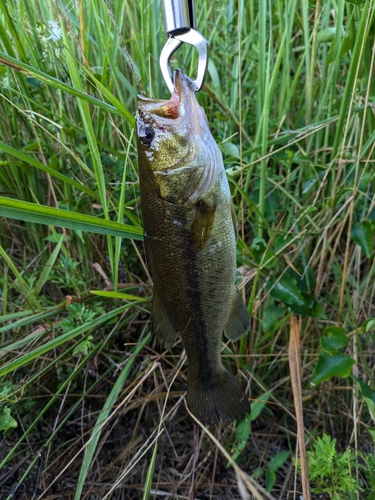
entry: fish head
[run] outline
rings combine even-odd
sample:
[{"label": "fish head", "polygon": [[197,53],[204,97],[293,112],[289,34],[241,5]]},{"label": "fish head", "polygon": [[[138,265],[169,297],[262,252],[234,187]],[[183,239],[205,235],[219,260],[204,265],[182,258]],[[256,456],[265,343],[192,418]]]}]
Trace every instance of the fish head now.
[{"label": "fish head", "polygon": [[219,155],[219,167],[222,163],[221,154],[210,132],[206,116],[203,109],[197,102],[194,83],[180,70],[176,69],[174,73],[174,92],[169,100],[159,100],[138,96],[137,134],[140,168],[147,168],[153,175],[160,192],[160,196],[168,201],[179,203],[193,202],[202,194],[202,190],[210,188],[215,180],[213,173],[217,171],[216,160]]}]

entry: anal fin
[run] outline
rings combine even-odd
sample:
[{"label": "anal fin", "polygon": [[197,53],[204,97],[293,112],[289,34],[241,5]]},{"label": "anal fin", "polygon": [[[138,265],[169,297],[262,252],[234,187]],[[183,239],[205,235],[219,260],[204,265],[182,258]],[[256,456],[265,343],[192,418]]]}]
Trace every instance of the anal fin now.
[{"label": "anal fin", "polygon": [[224,328],[224,333],[226,337],[230,340],[234,341],[238,340],[249,330],[250,326],[250,317],[248,311],[239,291],[236,288],[232,298],[230,309]]},{"label": "anal fin", "polygon": [[172,325],[172,324],[165,309],[157,292],[154,291],[151,316],[152,326],[153,333],[155,334],[162,345],[167,349],[171,348],[176,338],[176,332]]}]

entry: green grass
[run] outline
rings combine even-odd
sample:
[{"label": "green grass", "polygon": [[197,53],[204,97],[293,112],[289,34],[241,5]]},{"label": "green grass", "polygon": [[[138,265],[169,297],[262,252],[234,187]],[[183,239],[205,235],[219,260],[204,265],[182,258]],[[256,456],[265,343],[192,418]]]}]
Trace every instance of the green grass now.
[{"label": "green grass", "polygon": [[[54,498],[159,498],[163,491],[187,498],[234,498],[257,479],[260,498],[268,498],[262,488],[271,489],[271,498],[291,498],[302,491],[299,469],[295,467],[297,429],[288,362],[289,322],[292,313],[298,317],[301,340],[301,382],[306,443],[310,451],[317,436],[325,432],[337,441],[338,457],[350,448],[359,458],[351,473],[363,491],[361,498],[370,498],[373,444],[375,388],[373,353],[375,317],[375,213],[374,22],[374,1],[297,0],[196,2],[197,27],[209,40],[210,60],[206,84],[198,96],[223,155],[239,220],[238,281],[253,317],[250,336],[223,347],[223,361],[247,389],[255,412],[262,406],[260,418],[215,429],[215,438],[234,457],[242,471],[227,466],[227,458],[210,436],[194,427],[182,404],[187,372],[181,341],[169,352],[162,352],[149,336],[152,287],[145,262],[141,226],[137,159],[134,129],[137,93],[168,99],[168,91],[159,72],[158,59],[164,40],[161,2],[102,0],[71,2],[0,0],[0,429],[0,497]],[[197,59],[190,47],[182,47],[171,64],[194,76]],[[319,374],[325,381],[316,387],[310,384],[318,363],[328,358],[333,362]],[[342,347],[327,345],[332,336]],[[263,404],[261,394],[272,394]],[[289,456],[285,463],[274,458]]]}]

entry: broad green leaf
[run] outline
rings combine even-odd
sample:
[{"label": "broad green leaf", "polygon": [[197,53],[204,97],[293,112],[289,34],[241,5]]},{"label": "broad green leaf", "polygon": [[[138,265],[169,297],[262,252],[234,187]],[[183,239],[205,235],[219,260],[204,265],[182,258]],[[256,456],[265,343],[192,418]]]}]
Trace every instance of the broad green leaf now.
[{"label": "broad green leaf", "polygon": [[[232,448],[232,459],[235,460],[240,456],[246,445],[251,431],[251,426],[249,417],[245,417],[238,425],[236,431],[236,440]],[[231,467],[231,463],[227,463],[227,468]]]},{"label": "broad green leaf", "polygon": [[267,251],[267,243],[263,238],[257,237],[252,242],[250,249],[250,253],[256,263],[267,263],[272,266],[273,262],[269,262],[274,256],[274,252],[269,249]]},{"label": "broad green leaf", "polygon": [[336,34],[336,28],[334,27],[329,27],[324,29],[320,30],[317,36],[317,42],[320,43],[332,42]]},{"label": "broad green leaf", "polygon": [[258,399],[251,404],[250,421],[253,421],[257,419],[265,406],[272,392],[271,389],[258,397]]},{"label": "broad green leaf", "polygon": [[276,454],[271,460],[269,463],[268,468],[273,471],[277,471],[286,461],[291,453],[287,450],[286,450]]},{"label": "broad green leaf", "polygon": [[219,73],[214,63],[210,57],[208,64],[208,68],[207,68],[215,93],[216,96],[221,96],[222,92],[220,78]]},{"label": "broad green leaf", "polygon": [[356,377],[355,378],[355,379],[358,385],[362,395],[371,414],[374,419],[375,417],[375,393],[365,382],[360,379]]},{"label": "broad green leaf", "polygon": [[277,234],[274,239],[273,243],[275,252],[278,252],[287,248],[292,240],[293,240],[293,236],[289,234],[285,235]]},{"label": "broad green leaf", "polygon": [[[305,293],[301,292],[301,295],[304,302],[302,306],[299,305],[289,304],[290,309],[296,314],[304,316],[313,314],[315,304],[315,300],[309,295]],[[297,285],[300,289],[300,283],[297,283]]]},{"label": "broad green leaf", "polygon": [[246,418],[240,422],[237,427],[236,432],[236,437],[238,441],[237,445],[236,446],[238,450],[242,451],[245,447],[250,434],[250,419]]},{"label": "broad green leaf", "polygon": [[375,319],[371,318],[365,320],[360,327],[360,333],[363,334],[375,329]]},{"label": "broad green leaf", "polygon": [[32,77],[28,77],[27,76],[26,81],[29,85],[31,85],[39,90],[41,87],[41,82],[36,79]]},{"label": "broad green leaf", "polygon": [[258,479],[262,477],[264,473],[264,469],[259,467],[260,468],[255,468],[252,474],[251,475],[252,478],[257,479]]},{"label": "broad green leaf", "polygon": [[316,318],[327,319],[327,317],[321,305],[318,301],[315,301],[315,304],[313,309],[310,314],[311,317]]},{"label": "broad green leaf", "polygon": [[143,230],[139,227],[132,226],[87,215],[51,207],[44,206],[4,197],[0,197],[0,216],[26,221],[90,232],[140,240],[142,240]]},{"label": "broad green leaf", "polygon": [[[272,289],[271,294],[274,299],[283,302],[288,305],[293,305],[304,306],[304,299],[295,279],[288,274],[284,274],[281,278],[278,278],[275,285]],[[272,285],[272,282],[268,287],[269,289]]]},{"label": "broad green leaf", "polygon": [[366,257],[369,258],[371,257],[374,247],[374,242],[375,232],[374,227],[370,221],[364,221],[354,225],[351,232],[351,236],[355,243],[361,247]]},{"label": "broad green leaf", "polygon": [[335,326],[329,326],[323,330],[322,335],[320,342],[322,347],[327,351],[331,353],[334,353],[341,349],[345,348],[349,341],[344,328]]},{"label": "broad green leaf", "polygon": [[274,326],[278,323],[279,318],[280,318],[285,314],[285,310],[281,307],[273,304],[266,306],[266,307],[263,312],[262,327],[264,332],[268,331]]},{"label": "broad green leaf", "polygon": [[250,247],[250,251],[252,256],[254,260],[259,261],[261,256],[266,248],[266,242],[263,238],[257,237],[255,238],[254,238]]},{"label": "broad green leaf", "polygon": [[316,385],[329,379],[336,376],[343,378],[346,378],[350,375],[351,369],[355,362],[350,356],[341,353],[331,354],[323,349],[318,356],[318,360],[312,375],[311,384]]},{"label": "broad green leaf", "polygon": [[2,408],[0,408],[0,432],[10,430],[8,429],[14,428],[18,426],[17,422],[11,415],[11,409],[6,406]]},{"label": "broad green leaf", "polygon": [[31,152],[38,151],[42,146],[42,144],[37,140],[32,140],[22,148],[24,150],[22,151]]},{"label": "broad green leaf", "polygon": [[220,148],[222,152],[223,152],[225,156],[232,157],[238,159],[240,159],[240,154],[239,147],[233,143],[229,141],[227,141],[223,143],[219,143]]},{"label": "broad green leaf", "polygon": [[312,177],[303,182],[302,189],[302,193],[305,194],[306,194],[317,184],[318,180],[316,177]]},{"label": "broad green leaf", "polygon": [[268,468],[265,475],[266,477],[266,488],[268,492],[272,492],[271,491],[275,484],[276,480],[276,475],[274,471]]},{"label": "broad green leaf", "polygon": [[304,268],[303,271],[303,277],[301,277],[296,273],[290,269],[289,271],[288,269],[288,274],[291,274],[296,280],[299,287],[301,291],[307,294],[311,292],[315,286],[316,282],[313,269],[311,267],[309,268]]}]

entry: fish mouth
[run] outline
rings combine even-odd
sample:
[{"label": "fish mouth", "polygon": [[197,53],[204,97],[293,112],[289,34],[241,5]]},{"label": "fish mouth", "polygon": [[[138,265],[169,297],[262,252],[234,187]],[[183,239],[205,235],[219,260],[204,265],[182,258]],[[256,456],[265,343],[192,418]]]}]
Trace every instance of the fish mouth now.
[{"label": "fish mouth", "polygon": [[138,108],[140,116],[150,115],[153,119],[164,122],[166,124],[172,120],[175,121],[175,120],[195,111],[198,105],[195,95],[194,84],[179,68],[174,71],[174,92],[169,100],[154,99],[138,95]]}]

